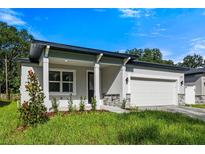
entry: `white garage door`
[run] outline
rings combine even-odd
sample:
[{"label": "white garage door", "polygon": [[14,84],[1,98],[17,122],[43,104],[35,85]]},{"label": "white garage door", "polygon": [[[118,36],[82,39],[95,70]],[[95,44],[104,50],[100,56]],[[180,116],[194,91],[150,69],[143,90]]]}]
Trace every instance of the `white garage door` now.
[{"label": "white garage door", "polygon": [[135,106],[144,106],[171,105],[177,105],[176,96],[177,96],[176,89],[176,81],[166,80],[145,79],[143,79],[145,78],[131,78],[131,104]]}]

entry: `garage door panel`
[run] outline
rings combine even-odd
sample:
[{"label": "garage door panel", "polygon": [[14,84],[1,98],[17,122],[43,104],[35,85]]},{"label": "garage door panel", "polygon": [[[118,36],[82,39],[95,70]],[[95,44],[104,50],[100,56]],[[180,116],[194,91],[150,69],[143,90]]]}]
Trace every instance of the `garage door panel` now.
[{"label": "garage door panel", "polygon": [[138,79],[132,78],[131,83],[131,101],[132,105],[143,106],[147,106],[166,105],[174,105],[176,101],[176,81],[166,80],[152,79],[148,79],[142,80],[144,79]]}]

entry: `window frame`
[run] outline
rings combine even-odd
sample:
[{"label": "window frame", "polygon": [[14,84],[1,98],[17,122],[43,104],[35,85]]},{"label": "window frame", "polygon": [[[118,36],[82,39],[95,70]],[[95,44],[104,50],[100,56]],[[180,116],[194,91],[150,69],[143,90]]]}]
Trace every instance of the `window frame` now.
[{"label": "window frame", "polygon": [[[51,71],[55,71],[60,72],[60,82],[56,81],[50,81],[49,79],[48,83],[50,86],[50,82],[56,83],[60,83],[60,92],[50,92],[50,88],[49,90],[49,94],[54,95],[68,95],[73,94],[71,95],[76,95],[76,70],[66,69],[55,68],[51,68],[50,67],[49,72]],[[63,83],[73,83],[73,92],[63,92]],[[72,72],[73,74],[73,81],[63,81],[63,72]]]}]

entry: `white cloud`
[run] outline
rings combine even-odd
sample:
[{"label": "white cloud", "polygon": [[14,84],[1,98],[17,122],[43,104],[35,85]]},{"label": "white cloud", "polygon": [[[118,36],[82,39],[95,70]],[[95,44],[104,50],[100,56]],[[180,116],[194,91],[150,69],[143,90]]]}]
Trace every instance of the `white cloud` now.
[{"label": "white cloud", "polygon": [[205,37],[198,37],[191,39],[189,42],[189,48],[188,48],[186,53],[182,53],[184,54],[178,56],[174,61],[177,63],[178,62],[182,62],[184,57],[188,55],[191,55],[198,54],[204,57],[205,59]]},{"label": "white cloud", "polygon": [[8,23],[9,25],[13,25],[20,26],[26,25],[26,22],[25,21],[21,19],[22,14],[18,13],[19,12],[14,11],[11,9],[0,9],[0,21],[2,21]]},{"label": "white cloud", "polygon": [[120,17],[127,18],[135,18],[148,17],[153,15],[154,14],[152,10],[150,9],[142,9],[128,8],[123,8],[119,9],[120,14],[121,12]]},{"label": "white cloud", "polygon": [[43,40],[47,40],[45,36],[43,36],[40,32],[36,30],[31,26],[30,25],[27,29],[30,34],[36,39]]},{"label": "white cloud", "polygon": [[195,38],[190,41],[190,47],[191,45],[190,51],[194,53],[196,52],[200,53],[198,52],[203,53],[205,54],[205,38],[203,37],[197,37],[199,38]]},{"label": "white cloud", "polygon": [[119,10],[121,13],[121,15],[119,16],[124,17],[135,17],[140,18],[141,16],[141,11],[136,9],[122,8],[124,9],[119,9]]},{"label": "white cloud", "polygon": [[[39,39],[46,40],[46,39],[40,32],[36,30],[22,19],[23,14],[15,11],[11,9],[0,9],[0,21],[6,22],[9,25],[15,26],[19,26],[19,27],[27,29],[30,34],[34,36],[35,39]],[[34,18],[34,20],[39,20],[42,18]],[[46,17],[43,18],[46,20],[48,20],[48,18]]]},{"label": "white cloud", "polygon": [[171,59],[170,55],[171,57],[173,53],[170,51],[166,49],[162,49],[161,52],[163,56],[163,59]]}]

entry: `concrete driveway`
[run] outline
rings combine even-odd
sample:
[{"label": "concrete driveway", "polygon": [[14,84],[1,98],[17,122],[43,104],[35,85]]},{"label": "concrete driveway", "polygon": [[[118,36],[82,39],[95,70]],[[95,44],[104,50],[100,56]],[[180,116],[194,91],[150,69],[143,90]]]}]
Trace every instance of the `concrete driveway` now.
[{"label": "concrete driveway", "polygon": [[159,106],[157,107],[141,107],[138,109],[143,110],[147,110],[145,109],[151,110],[155,110],[164,111],[176,113],[181,113],[185,115],[189,116],[193,118],[201,119],[201,120],[205,121],[205,109],[195,108],[191,107],[179,106]]}]

